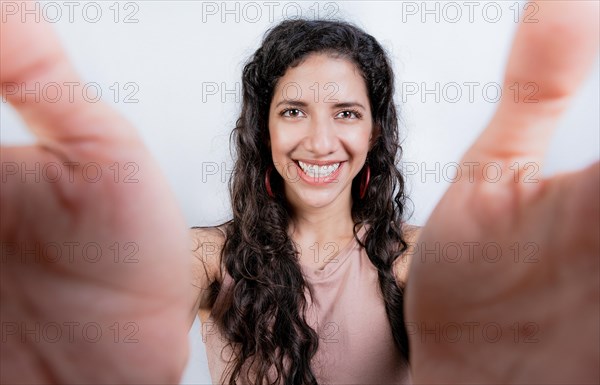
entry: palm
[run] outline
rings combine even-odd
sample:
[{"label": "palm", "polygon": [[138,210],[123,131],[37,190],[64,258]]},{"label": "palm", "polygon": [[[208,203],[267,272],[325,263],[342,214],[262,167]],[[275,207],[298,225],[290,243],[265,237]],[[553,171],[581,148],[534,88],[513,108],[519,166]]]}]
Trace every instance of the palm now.
[{"label": "palm", "polygon": [[[598,324],[600,229],[600,165],[596,164],[582,171],[537,181],[525,180],[528,170],[517,171],[515,164],[540,163],[554,125],[596,54],[598,43],[597,4],[588,3],[591,9],[579,3],[571,8],[556,2],[541,3],[542,16],[538,25],[521,25],[516,37],[506,74],[505,84],[535,82],[539,87],[539,103],[529,104],[504,99],[488,128],[462,159],[465,165],[476,163],[472,181],[465,175],[453,184],[434,211],[415,246],[407,288],[408,329],[411,334],[412,369],[416,383],[593,383],[599,382],[597,364],[600,358]],[[492,162],[503,168],[499,181],[476,172]]]},{"label": "palm", "polygon": [[[67,383],[176,382],[185,363],[187,340],[188,253],[188,237],[183,219],[159,169],[129,125],[107,107],[82,101],[51,103],[43,101],[21,103],[16,96],[11,101],[34,130],[41,144],[28,147],[2,147],[1,239],[2,243],[1,287],[2,363],[0,374],[3,383],[25,382],[29,383],[50,382]],[[22,25],[18,20],[2,23],[1,78],[4,91],[7,85],[76,81],[76,77],[62,53],[54,36],[45,25]],[[24,171],[36,168],[47,172],[27,176],[23,184]],[[59,167],[62,176],[55,177]]]}]

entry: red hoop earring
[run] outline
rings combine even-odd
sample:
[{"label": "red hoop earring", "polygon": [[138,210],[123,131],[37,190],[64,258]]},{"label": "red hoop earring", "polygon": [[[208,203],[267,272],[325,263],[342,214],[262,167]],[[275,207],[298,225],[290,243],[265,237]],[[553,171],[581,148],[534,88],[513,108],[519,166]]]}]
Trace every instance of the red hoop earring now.
[{"label": "red hoop earring", "polygon": [[367,164],[361,180],[360,189],[360,199],[363,199],[366,194],[366,192],[370,179],[370,168],[368,164]]},{"label": "red hoop earring", "polygon": [[272,191],[270,183],[270,174],[272,170],[273,167],[271,166],[270,165],[267,169],[265,177],[265,184],[267,192],[267,193],[271,198],[275,198],[275,196]]}]

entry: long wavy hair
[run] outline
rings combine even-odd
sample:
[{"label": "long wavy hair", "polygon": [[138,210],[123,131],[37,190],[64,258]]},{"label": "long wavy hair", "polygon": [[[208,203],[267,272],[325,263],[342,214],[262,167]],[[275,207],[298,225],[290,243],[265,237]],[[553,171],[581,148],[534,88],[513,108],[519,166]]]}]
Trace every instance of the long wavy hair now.
[{"label": "long wavy hair", "polygon": [[[291,209],[284,196],[282,176],[272,171],[270,180],[275,199],[269,197],[266,191],[265,174],[269,166],[274,166],[269,146],[268,116],[275,86],[288,68],[299,65],[309,54],[324,53],[347,59],[357,66],[366,84],[373,118],[374,142],[367,156],[371,177],[364,199],[358,196],[364,167],[352,183],[352,216],[354,223],[353,233],[378,271],[379,283],[396,346],[408,362],[409,352],[403,312],[403,288],[395,278],[392,264],[408,248],[401,228],[405,205],[404,178],[396,166],[401,156],[401,148],[398,135],[398,118],[394,101],[394,75],[387,55],[376,39],[350,23],[340,20],[286,20],[267,31],[260,46],[250,58],[243,70],[243,98],[241,114],[230,137],[236,158],[229,185],[233,217],[226,225],[226,238],[222,251],[222,266],[233,279],[233,285],[224,296],[219,309],[213,308],[214,321],[235,351],[235,358],[228,367],[228,384],[233,385],[246,374],[244,367],[251,369],[258,385],[268,383],[272,370],[276,375],[275,383],[301,385],[318,384],[310,363],[318,348],[318,334],[307,323],[303,315],[307,305],[306,293],[313,295],[311,286],[303,277],[296,247],[288,233]],[[356,236],[361,225],[368,225],[364,243]]]}]

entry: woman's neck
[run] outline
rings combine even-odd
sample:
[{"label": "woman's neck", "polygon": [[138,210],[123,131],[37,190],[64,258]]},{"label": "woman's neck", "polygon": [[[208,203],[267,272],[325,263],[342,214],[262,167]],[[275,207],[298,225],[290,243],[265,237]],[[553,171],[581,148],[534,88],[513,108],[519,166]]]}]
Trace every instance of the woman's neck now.
[{"label": "woman's neck", "polygon": [[295,208],[288,231],[294,241],[306,244],[311,244],[315,242],[337,242],[346,239],[351,238],[353,234],[352,230],[354,225],[351,213],[352,202],[350,197],[343,199],[338,199],[324,207],[299,207]]}]

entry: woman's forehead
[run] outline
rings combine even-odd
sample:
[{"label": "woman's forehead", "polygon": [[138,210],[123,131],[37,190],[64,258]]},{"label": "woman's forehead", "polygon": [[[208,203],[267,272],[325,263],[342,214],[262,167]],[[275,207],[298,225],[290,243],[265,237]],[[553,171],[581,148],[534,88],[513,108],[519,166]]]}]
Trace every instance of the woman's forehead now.
[{"label": "woman's forehead", "polygon": [[344,57],[334,56],[324,53],[310,54],[296,66],[288,68],[283,76],[278,80],[272,100],[277,103],[282,100],[302,100],[306,103],[328,101],[339,101],[335,99],[360,99],[363,103],[368,99],[367,88],[360,71],[352,61]]}]

